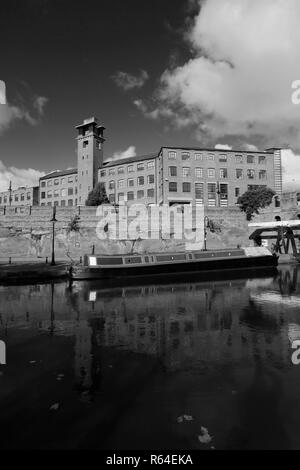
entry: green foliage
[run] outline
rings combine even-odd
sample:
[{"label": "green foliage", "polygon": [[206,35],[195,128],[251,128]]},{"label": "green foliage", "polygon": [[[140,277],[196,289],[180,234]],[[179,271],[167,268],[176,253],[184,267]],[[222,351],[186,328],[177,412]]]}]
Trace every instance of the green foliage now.
[{"label": "green foliage", "polygon": [[107,197],[105,188],[103,184],[104,183],[97,183],[97,184],[94,189],[90,192],[86,201],[86,206],[98,206],[102,204],[108,204],[109,202],[108,198]]},{"label": "green foliage", "polygon": [[80,222],[80,217],[77,215],[75,215],[75,216],[71,218],[70,222],[69,222],[67,230],[69,234],[71,231],[78,232],[80,231],[79,220]]},{"label": "green foliage", "polygon": [[241,211],[245,212],[247,220],[250,221],[254,214],[259,214],[259,209],[264,208],[272,203],[272,198],[276,194],[272,189],[265,187],[260,187],[249,190],[239,197],[237,202],[240,207]]}]

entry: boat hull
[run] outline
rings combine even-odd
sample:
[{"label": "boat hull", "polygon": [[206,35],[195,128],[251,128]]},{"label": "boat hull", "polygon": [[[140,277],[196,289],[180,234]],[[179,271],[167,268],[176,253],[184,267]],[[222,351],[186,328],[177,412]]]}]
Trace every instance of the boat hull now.
[{"label": "boat hull", "polygon": [[278,263],[277,257],[273,256],[259,256],[255,257],[237,257],[229,259],[225,259],[201,260],[192,262],[160,264],[151,264],[135,266],[107,267],[76,266],[71,268],[70,277],[77,280],[96,279],[119,279],[132,277],[151,276],[163,276],[171,274],[199,273],[218,271],[254,269],[271,268],[275,268]]}]

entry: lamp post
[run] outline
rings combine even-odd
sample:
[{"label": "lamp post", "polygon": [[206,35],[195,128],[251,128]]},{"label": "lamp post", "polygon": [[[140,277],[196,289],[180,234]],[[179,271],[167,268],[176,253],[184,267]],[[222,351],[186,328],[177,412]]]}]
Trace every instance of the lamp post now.
[{"label": "lamp post", "polygon": [[52,222],[52,256],[51,265],[55,265],[56,264],[55,261],[55,223],[57,222],[56,215],[56,206],[53,206],[53,216],[50,222]]},{"label": "lamp post", "polygon": [[12,192],[12,183],[10,180],[9,189],[9,206],[11,206],[12,198],[11,194]]},{"label": "lamp post", "polygon": [[209,219],[206,215],[204,218],[204,251],[207,251],[207,229],[209,221]]}]

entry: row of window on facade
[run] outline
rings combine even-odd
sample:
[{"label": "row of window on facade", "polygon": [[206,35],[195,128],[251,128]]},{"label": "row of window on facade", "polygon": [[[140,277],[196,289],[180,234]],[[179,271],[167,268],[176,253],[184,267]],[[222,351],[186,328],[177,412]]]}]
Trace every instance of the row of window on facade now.
[{"label": "row of window on facade", "polygon": [[[255,164],[256,162],[259,164],[266,164],[266,155],[259,155],[257,160],[257,156],[251,155],[244,156],[242,155],[235,155],[234,158],[235,163],[240,164],[238,163],[243,163],[247,162],[249,164]],[[224,154],[219,154],[217,155],[213,153],[209,153],[205,156],[207,161],[214,161],[218,158],[219,162],[227,163],[229,160],[228,155]],[[181,152],[181,161],[191,160],[192,156],[190,152]],[[205,157],[204,153],[194,153],[194,159],[200,161],[204,161]],[[168,158],[171,160],[177,159],[177,151],[168,151]]]},{"label": "row of window on facade", "polygon": [[[21,201],[25,201],[25,197],[27,201],[31,200],[31,194],[29,191],[25,196],[25,193],[21,193],[20,195],[12,195],[11,197],[11,201],[17,202]],[[9,203],[10,196],[0,196],[0,204],[4,204]]]},{"label": "row of window on facade", "polygon": [[[218,194],[221,199],[228,199],[228,184],[207,183],[207,195],[208,199],[216,199]],[[154,198],[155,194],[154,189],[148,189],[147,191],[139,190],[135,193],[134,191],[130,191],[126,193],[126,197],[127,201],[131,201],[137,199],[150,198]],[[195,183],[194,191],[196,199],[204,199],[204,183]],[[181,187],[183,193],[191,193],[192,189],[192,184],[188,182],[184,182]],[[169,182],[169,192],[171,193],[178,192],[178,188],[179,186],[177,182]],[[125,192],[121,192],[117,194],[117,200],[121,201],[125,199]],[[116,194],[109,194],[108,197],[111,202],[116,202]],[[240,188],[235,188],[234,193],[237,199],[241,194]],[[255,187],[253,186],[249,186],[248,189]]]},{"label": "row of window on facade", "polygon": [[77,187],[73,188],[72,187],[67,189],[65,188],[60,190],[56,190],[52,191],[52,190],[45,192],[41,192],[41,199],[56,197],[66,197],[67,195],[69,196],[75,194],[76,196],[77,192]]},{"label": "row of window on facade", "polygon": [[41,206],[53,206],[51,205],[57,206],[61,206],[61,207],[77,205],[77,200],[76,198],[74,202],[73,198],[68,200],[54,201],[52,205],[52,202],[46,202],[48,203],[43,202],[42,201]]},{"label": "row of window on facade", "polygon": [[78,179],[77,175],[73,176],[69,176],[68,178],[63,177],[59,179],[59,178],[54,179],[50,179],[46,181],[44,180],[41,181],[41,187],[46,187],[46,185],[49,187],[58,185],[60,184],[73,183],[78,181]]},{"label": "row of window on facade", "polygon": [[[169,166],[169,177],[178,177],[178,168],[175,166]],[[192,169],[189,167],[182,167],[182,177],[191,177],[192,173]],[[199,167],[194,169],[194,173],[196,178],[204,178],[204,169]],[[222,180],[228,178],[228,168],[221,168],[219,171],[219,176]],[[238,180],[244,178],[244,169],[235,169],[235,176]],[[216,168],[207,168],[207,176],[211,178],[216,178]],[[253,169],[247,169],[246,174],[248,179],[254,179],[256,175],[256,171]],[[267,170],[259,170],[258,175],[259,179],[267,179]]]},{"label": "row of window on facade", "polygon": [[[150,199],[152,199],[155,197],[155,193],[153,188],[151,188],[146,191],[142,190],[138,190],[135,196],[135,191],[131,191],[127,192],[126,197],[127,201],[131,201],[137,199],[142,199],[146,197]],[[120,192],[119,194],[118,192],[117,198],[118,202],[126,200],[125,199],[125,194],[124,192]],[[109,194],[108,197],[109,201],[113,203],[114,202],[116,202],[116,198],[115,194]]]},{"label": "row of window on facade", "polygon": [[[137,171],[144,171],[145,169],[149,170],[153,169],[155,165],[154,161],[150,161],[146,163],[138,163],[136,167]],[[125,174],[125,168],[126,167],[123,166],[116,168],[109,168],[108,171],[108,176],[112,176],[116,174]],[[136,171],[134,170],[134,166],[135,165],[131,164],[127,166],[127,173],[130,173]],[[104,169],[100,171],[100,176],[105,178],[106,174],[106,169],[105,171]]]},{"label": "row of window on facade", "polygon": [[[140,186],[144,185],[145,184],[145,180],[144,176],[141,176],[137,178],[137,185]],[[123,179],[119,180],[118,179],[117,186],[118,188],[122,188],[126,186],[125,185],[126,181]],[[147,184],[154,184],[154,175],[148,175],[147,178]],[[127,186],[129,187],[133,187],[134,185],[134,179],[132,178],[128,179],[127,180]],[[115,189],[116,182],[112,180],[112,181],[109,182],[108,187],[110,189]]]}]

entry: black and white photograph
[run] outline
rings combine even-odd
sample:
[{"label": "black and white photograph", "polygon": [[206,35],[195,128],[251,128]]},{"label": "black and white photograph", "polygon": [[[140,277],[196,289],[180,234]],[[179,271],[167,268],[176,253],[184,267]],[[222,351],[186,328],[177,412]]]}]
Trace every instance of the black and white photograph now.
[{"label": "black and white photograph", "polygon": [[300,0],[0,0],[0,451],[98,451],[102,464],[139,468],[166,465],[201,465],[203,455],[219,451],[300,450]]}]

